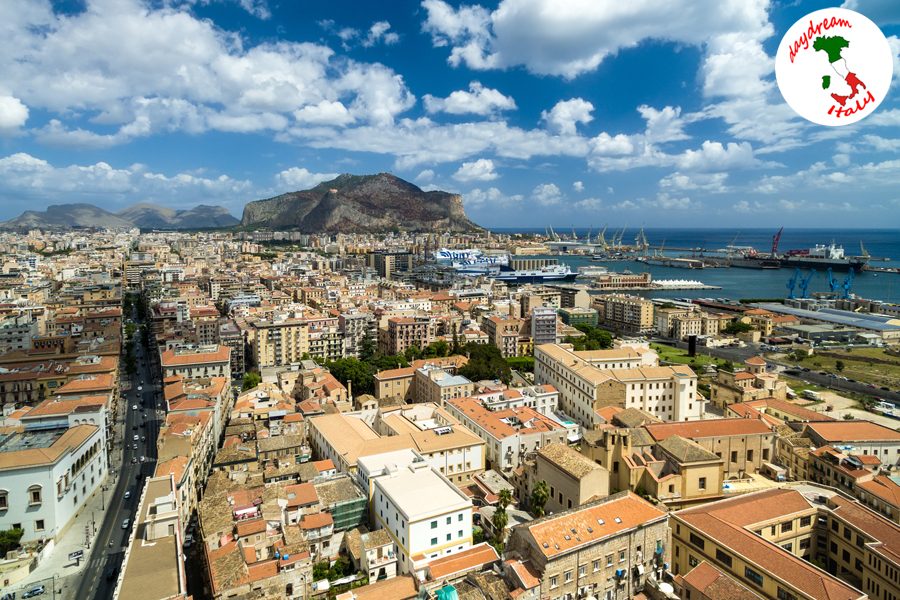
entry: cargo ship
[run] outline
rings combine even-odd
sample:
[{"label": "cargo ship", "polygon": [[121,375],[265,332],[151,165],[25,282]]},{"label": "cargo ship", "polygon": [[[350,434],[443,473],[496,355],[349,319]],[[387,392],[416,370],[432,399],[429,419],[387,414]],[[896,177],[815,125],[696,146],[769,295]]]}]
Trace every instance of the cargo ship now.
[{"label": "cargo ship", "polygon": [[868,256],[846,256],[843,247],[833,243],[826,245],[818,244],[812,248],[800,250],[792,250],[780,257],[779,261],[782,267],[808,269],[806,268],[825,269],[830,268],[835,271],[848,271],[852,268],[855,272],[860,272],[868,263]]},{"label": "cargo ship", "polygon": [[[486,254],[478,249],[457,250],[439,249],[434,254],[434,259],[440,266],[461,276],[476,277],[481,276],[512,284],[562,282],[575,280],[577,273],[571,270],[568,266],[553,259],[542,259],[538,260],[520,259],[512,262],[507,254]],[[517,268],[513,266],[515,262],[536,264],[533,268]]]}]

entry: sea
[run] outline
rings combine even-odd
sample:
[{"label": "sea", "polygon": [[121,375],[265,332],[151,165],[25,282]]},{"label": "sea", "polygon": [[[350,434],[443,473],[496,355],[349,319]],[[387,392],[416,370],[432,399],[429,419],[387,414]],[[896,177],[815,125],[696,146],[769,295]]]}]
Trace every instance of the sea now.
[{"label": "sea", "polygon": [[[705,284],[723,288],[719,290],[681,290],[640,292],[651,297],[692,298],[785,298],[788,293],[788,283],[795,271],[787,268],[771,270],[731,268],[685,269],[648,265],[635,261],[592,261],[589,256],[560,255],[553,257],[568,265],[576,272],[579,266],[602,265],[615,272],[630,271],[634,273],[651,272],[653,279],[677,279],[698,280]],[[785,229],[779,243],[779,252],[832,243],[843,246],[847,255],[861,255],[861,243],[872,258],[869,265],[881,267],[900,267],[900,229]],[[651,246],[670,248],[702,248],[713,251],[729,245],[752,246],[762,253],[770,251],[775,230],[769,229],[645,228],[644,232]],[[851,286],[851,292],[862,298],[900,303],[900,274],[865,272],[855,274]],[[829,291],[826,272],[813,273],[809,286],[809,294]],[[506,234],[520,233],[545,234],[544,228],[491,228],[494,232]],[[633,244],[639,229],[633,228],[625,230],[623,245]],[[574,234],[585,240],[590,230],[595,238],[600,229],[575,228]],[[571,238],[573,229],[553,229],[562,237]],[[666,256],[690,256],[690,252],[664,251]],[[848,274],[844,272],[835,272],[834,277],[843,283]],[[607,241],[620,230],[609,227],[606,232]]]}]

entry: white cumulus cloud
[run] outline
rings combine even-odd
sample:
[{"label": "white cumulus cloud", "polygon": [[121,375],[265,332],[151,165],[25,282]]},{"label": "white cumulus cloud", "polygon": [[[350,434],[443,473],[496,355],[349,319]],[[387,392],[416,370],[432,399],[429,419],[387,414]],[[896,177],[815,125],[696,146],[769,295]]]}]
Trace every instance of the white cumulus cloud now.
[{"label": "white cumulus cloud", "polygon": [[470,162],[464,162],[452,177],[457,180],[462,182],[481,181],[490,181],[496,179],[498,176],[494,169],[495,167],[493,161],[489,159],[480,159]]},{"label": "white cumulus cloud", "polygon": [[289,188],[293,191],[304,190],[309,189],[324,181],[332,180],[339,175],[335,173],[319,173],[311,172],[307,169],[303,167],[292,167],[278,173],[275,178],[281,186]]},{"label": "white cumulus cloud", "polygon": [[548,206],[559,204],[563,197],[562,192],[556,184],[550,183],[544,183],[535,187],[532,192],[532,199],[541,205]]},{"label": "white cumulus cloud", "polygon": [[14,96],[0,95],[0,135],[13,133],[19,130],[27,121],[29,114],[29,108]]},{"label": "white cumulus cloud", "polygon": [[495,89],[486,88],[476,80],[469,83],[469,91],[460,90],[454,91],[446,98],[441,98],[426,94],[423,98],[426,110],[430,113],[443,112],[456,115],[465,114],[489,115],[502,110],[512,110],[516,108],[516,104],[513,98],[505,95]]},{"label": "white cumulus cloud", "polygon": [[574,98],[569,100],[561,101],[554,105],[550,111],[542,111],[541,118],[554,130],[562,134],[575,134],[577,124],[586,124],[594,119],[591,114],[594,108],[593,104],[581,98]]}]

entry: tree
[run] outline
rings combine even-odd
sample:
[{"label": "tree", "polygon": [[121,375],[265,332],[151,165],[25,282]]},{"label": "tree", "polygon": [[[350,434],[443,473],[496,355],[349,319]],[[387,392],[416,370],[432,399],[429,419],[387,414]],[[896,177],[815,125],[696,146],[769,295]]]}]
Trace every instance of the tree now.
[{"label": "tree", "polygon": [[734,319],[726,325],[726,326],[723,330],[724,332],[729,334],[734,335],[747,332],[752,330],[753,328],[750,324],[741,322],[736,319]]},{"label": "tree", "polygon": [[423,350],[422,355],[424,358],[445,357],[449,355],[450,351],[450,346],[445,340],[439,340],[430,344]]},{"label": "tree", "polygon": [[509,489],[502,489],[498,495],[498,505],[505,510],[509,505],[512,501],[512,495]]},{"label": "tree", "polygon": [[363,361],[369,361],[376,355],[376,347],[374,338],[371,331],[367,329],[363,337],[360,342],[359,351],[359,359]]},{"label": "tree", "polygon": [[375,365],[361,361],[359,359],[348,357],[329,362],[326,366],[333,376],[340,382],[344,384],[349,381],[351,382],[354,394],[371,394],[374,390],[374,376],[376,372]]},{"label": "tree", "polygon": [[613,343],[613,336],[609,331],[593,326],[585,324],[579,324],[574,327],[586,335],[583,336],[566,338],[566,342],[572,344],[575,350],[594,350],[611,348]]},{"label": "tree", "polygon": [[24,530],[20,528],[12,528],[8,530],[0,531],[0,556],[5,557],[6,553],[19,548],[19,542],[24,533]]},{"label": "tree", "polygon": [[244,374],[242,386],[242,391],[246,391],[254,388],[261,383],[261,377],[259,373],[250,371]]},{"label": "tree", "polygon": [[498,505],[491,519],[491,521],[495,531],[495,540],[498,544],[502,543],[506,527],[508,523],[508,516],[505,507]]},{"label": "tree", "polygon": [[454,322],[452,325],[452,341],[451,352],[454,356],[460,352],[461,348],[459,341],[458,328],[457,324]]},{"label": "tree", "polygon": [[845,367],[845,363],[841,360],[837,360],[835,366],[838,371],[841,372],[843,371]]},{"label": "tree", "polygon": [[472,381],[499,379],[505,383],[511,381],[511,369],[497,347],[487,344],[467,343],[463,350],[468,357],[468,363],[459,369],[459,373]]},{"label": "tree", "polygon": [[546,481],[541,480],[536,483],[531,495],[530,500],[531,514],[537,518],[544,516],[544,508],[549,498],[549,487]]}]

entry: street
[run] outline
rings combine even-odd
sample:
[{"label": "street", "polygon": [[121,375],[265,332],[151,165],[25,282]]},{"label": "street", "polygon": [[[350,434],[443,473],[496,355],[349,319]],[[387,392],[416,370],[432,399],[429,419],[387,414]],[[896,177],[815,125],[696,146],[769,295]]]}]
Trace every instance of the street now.
[{"label": "street", "polygon": [[[121,438],[113,437],[114,443],[124,444],[124,452],[120,455],[117,447],[111,456],[122,456],[117,484],[109,498],[109,504],[94,546],[86,558],[89,562],[83,572],[76,598],[81,599],[93,598],[104,599],[111,597],[122,565],[131,529],[135,524],[136,512],[145,478],[153,475],[156,462],[156,442],[159,430],[161,415],[156,406],[156,391],[160,389],[157,366],[158,358],[148,354],[140,343],[135,342],[136,372],[131,383],[131,389],[122,395],[125,417]],[[137,311],[133,309],[132,316],[136,325],[141,325]],[[124,519],[131,519],[128,529],[122,529]],[[130,492],[130,498],[124,499],[126,491]],[[140,462],[141,455],[145,457],[145,462]],[[139,440],[132,440],[136,434]]]}]

